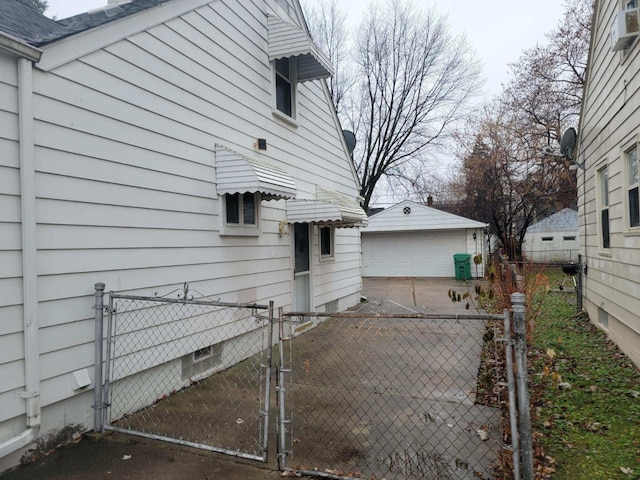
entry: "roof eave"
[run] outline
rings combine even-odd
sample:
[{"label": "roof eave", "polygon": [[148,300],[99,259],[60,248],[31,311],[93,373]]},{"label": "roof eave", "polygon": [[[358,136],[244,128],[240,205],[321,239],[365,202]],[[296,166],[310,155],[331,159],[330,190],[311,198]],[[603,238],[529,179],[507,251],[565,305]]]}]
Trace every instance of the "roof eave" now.
[{"label": "roof eave", "polygon": [[42,55],[43,51],[11,35],[1,32],[0,33],[0,51],[14,57],[25,58],[33,62],[38,62]]}]

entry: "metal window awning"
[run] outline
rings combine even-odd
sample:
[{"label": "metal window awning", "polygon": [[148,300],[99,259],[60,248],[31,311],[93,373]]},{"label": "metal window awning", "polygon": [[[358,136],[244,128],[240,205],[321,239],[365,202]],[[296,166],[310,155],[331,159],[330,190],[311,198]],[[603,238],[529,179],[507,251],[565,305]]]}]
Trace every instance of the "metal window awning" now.
[{"label": "metal window awning", "polygon": [[217,194],[254,193],[261,193],[264,200],[281,199],[291,199],[296,197],[297,191],[294,181],[285,171],[276,166],[260,160],[240,154],[216,143],[215,149],[217,182]]},{"label": "metal window awning", "polygon": [[282,58],[297,57],[297,81],[302,82],[331,77],[335,73],[330,61],[322,51],[318,48],[307,34],[300,28],[291,24],[275,15],[269,14],[268,21],[269,57],[271,61]]},{"label": "metal window awning", "polygon": [[357,202],[351,200],[339,193],[317,186],[316,199],[303,199],[287,200],[286,207],[287,221],[290,223],[314,223],[338,227],[363,227],[367,225],[367,215]]}]

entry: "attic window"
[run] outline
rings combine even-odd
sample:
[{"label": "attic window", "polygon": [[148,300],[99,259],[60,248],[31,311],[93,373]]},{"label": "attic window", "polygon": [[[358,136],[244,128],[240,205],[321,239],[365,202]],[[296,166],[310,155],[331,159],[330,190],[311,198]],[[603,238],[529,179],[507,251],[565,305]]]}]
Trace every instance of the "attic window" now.
[{"label": "attic window", "polygon": [[411,208],[407,206],[403,208],[403,214],[407,215],[411,214]]}]

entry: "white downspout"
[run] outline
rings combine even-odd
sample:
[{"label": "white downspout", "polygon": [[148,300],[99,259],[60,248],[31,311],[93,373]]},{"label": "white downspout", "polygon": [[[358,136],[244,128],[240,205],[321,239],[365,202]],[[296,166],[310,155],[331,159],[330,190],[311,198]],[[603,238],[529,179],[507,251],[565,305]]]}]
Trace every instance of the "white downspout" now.
[{"label": "white downspout", "polygon": [[17,59],[18,73],[19,147],[21,188],[22,261],[23,293],[23,321],[25,376],[25,391],[16,395],[26,400],[26,430],[21,434],[5,442],[0,445],[0,458],[5,456],[31,443],[39,434],[41,409],[40,402],[38,323],[37,273],[36,256],[37,252],[36,237],[36,208],[33,115],[33,101],[32,60],[25,58]]}]

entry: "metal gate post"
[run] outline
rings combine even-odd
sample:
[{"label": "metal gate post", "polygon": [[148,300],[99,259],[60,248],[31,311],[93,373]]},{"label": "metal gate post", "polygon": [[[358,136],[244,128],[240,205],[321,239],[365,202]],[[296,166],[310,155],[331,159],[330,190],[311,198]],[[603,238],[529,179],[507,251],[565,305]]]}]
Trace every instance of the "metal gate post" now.
[{"label": "metal gate post", "polygon": [[103,431],[102,412],[103,414],[102,388],[103,348],[104,340],[103,336],[104,304],[104,297],[105,283],[97,283],[94,285],[95,291],[95,300],[94,304],[95,316],[95,345],[94,372],[94,402],[93,406],[94,412],[94,431],[98,433]]},{"label": "metal gate post", "polygon": [[522,462],[523,476],[524,480],[534,480],[533,461],[533,454],[528,385],[528,367],[526,339],[525,294],[521,293],[512,293],[511,297],[512,309],[514,317],[515,342],[517,374],[518,418]]},{"label": "metal gate post", "polygon": [[511,435],[511,442],[513,465],[514,480],[520,480],[520,451],[517,418],[516,395],[516,388],[514,379],[513,362],[513,341],[511,331],[511,315],[508,309],[504,309],[504,330],[505,350],[506,368],[510,421]]},{"label": "metal gate post", "polygon": [[268,314],[269,321],[268,334],[268,343],[267,358],[265,372],[266,377],[265,384],[264,413],[263,414],[264,419],[263,426],[263,442],[262,446],[264,454],[264,462],[268,461],[269,429],[270,395],[271,397],[271,375],[272,367],[273,333],[274,311],[274,302],[270,300]]},{"label": "metal gate post", "polygon": [[284,384],[284,335],[283,310],[280,306],[278,315],[279,327],[279,356],[277,393],[278,403],[278,437],[279,441],[278,450],[278,466],[280,471],[286,470],[286,438],[285,399],[286,388]]},{"label": "metal gate post", "polygon": [[106,361],[104,381],[103,394],[102,399],[103,411],[102,426],[107,425],[110,413],[111,403],[111,372],[113,367],[112,354],[112,346],[114,342],[113,336],[114,332],[115,314],[113,292],[109,292],[109,297],[107,311],[108,315],[107,326]]}]

